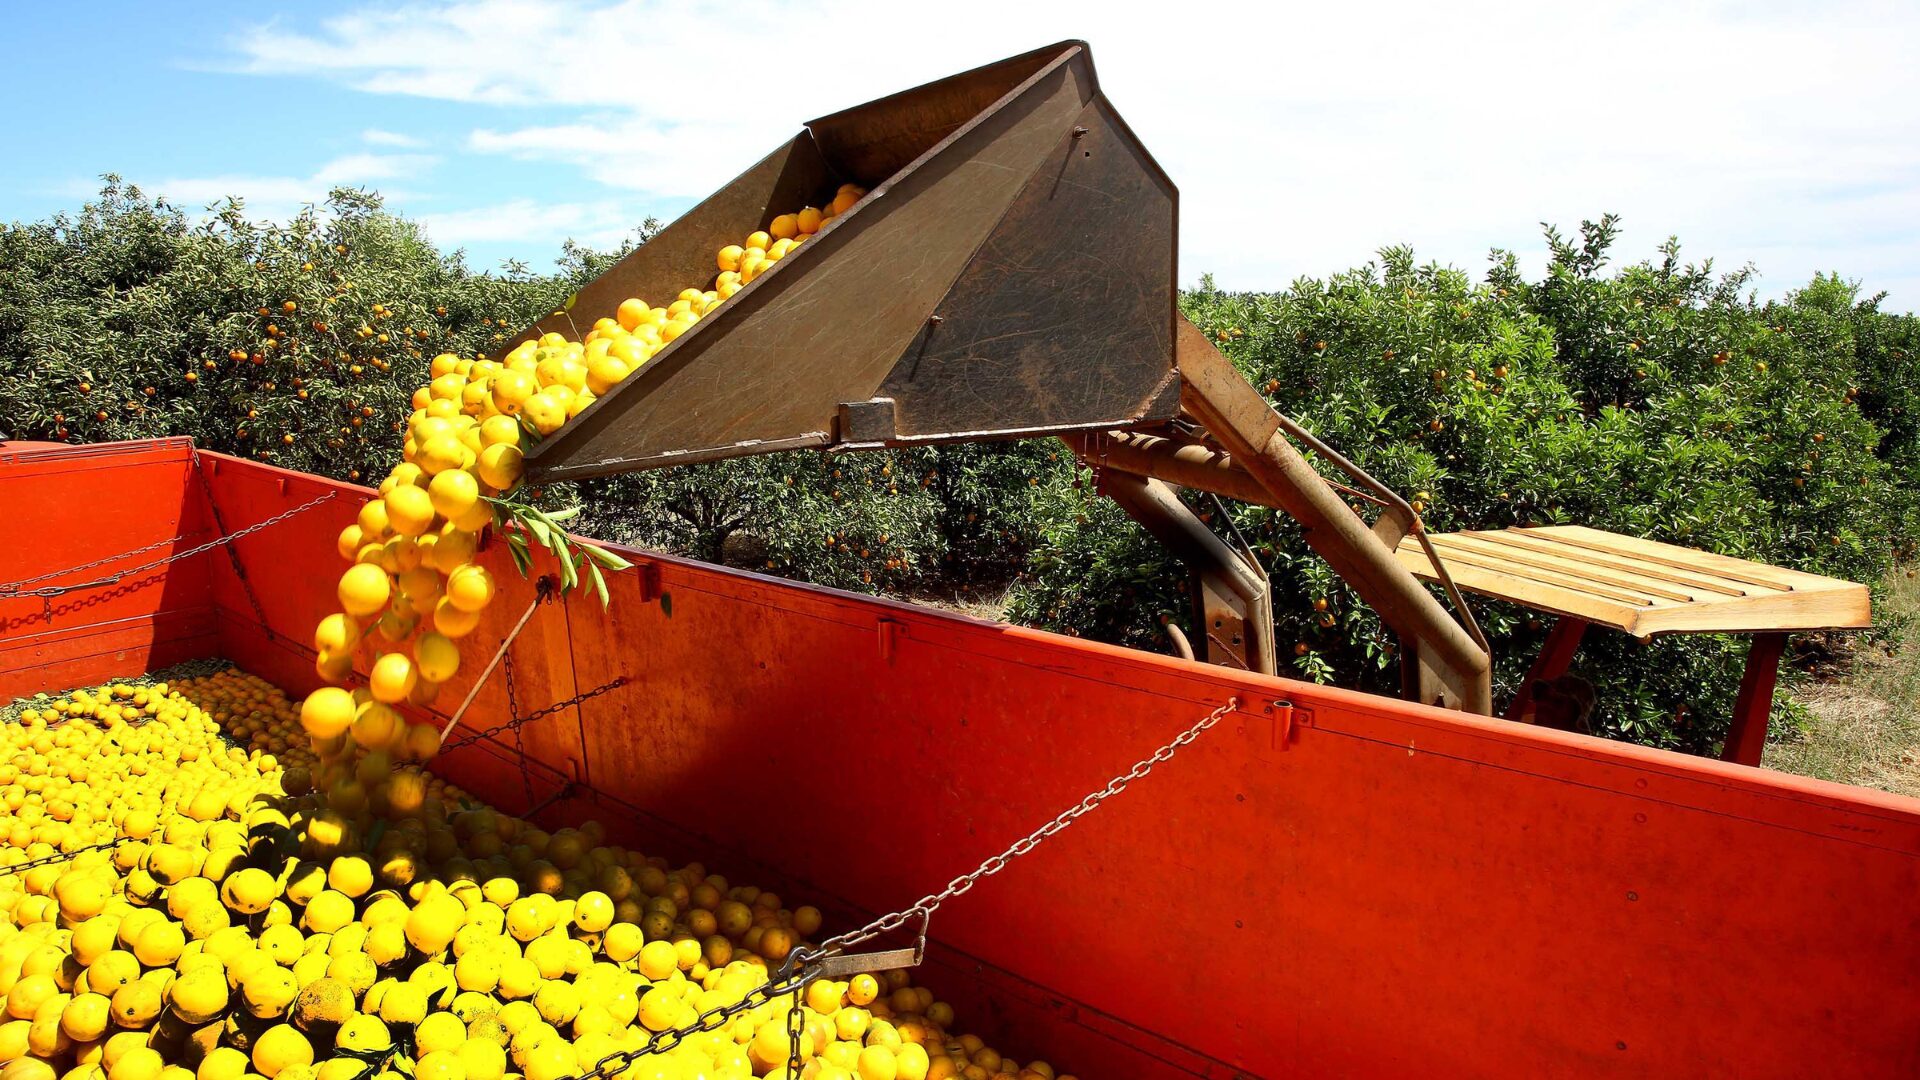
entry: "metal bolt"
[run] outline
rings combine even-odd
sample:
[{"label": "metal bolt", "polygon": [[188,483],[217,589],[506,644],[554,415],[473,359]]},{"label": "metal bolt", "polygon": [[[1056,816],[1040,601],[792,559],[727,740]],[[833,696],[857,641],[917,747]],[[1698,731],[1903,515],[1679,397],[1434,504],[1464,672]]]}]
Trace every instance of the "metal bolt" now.
[{"label": "metal bolt", "polygon": [[928,319],[929,324],[934,325],[938,325],[944,321],[944,316],[937,314],[931,314]]},{"label": "metal bolt", "polygon": [[1078,139],[1083,137],[1088,134],[1089,130],[1086,126],[1077,126],[1072,129],[1072,137]]}]

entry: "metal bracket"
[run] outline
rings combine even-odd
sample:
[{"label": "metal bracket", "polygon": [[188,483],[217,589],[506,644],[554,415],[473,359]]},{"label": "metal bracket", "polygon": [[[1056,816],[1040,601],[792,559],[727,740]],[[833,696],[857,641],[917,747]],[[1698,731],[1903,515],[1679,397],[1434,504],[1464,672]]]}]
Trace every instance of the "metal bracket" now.
[{"label": "metal bracket", "polygon": [[830,978],[845,978],[855,974],[878,972],[919,966],[924,960],[931,912],[921,910],[915,944],[910,947],[862,953],[829,955],[817,962],[820,975]]},{"label": "metal bracket", "polygon": [[890,397],[876,397],[865,401],[841,403],[838,408],[835,436],[838,442],[860,444],[884,443],[897,437],[896,401]]},{"label": "metal bracket", "polygon": [[890,617],[881,617],[877,624],[879,655],[884,663],[891,664],[898,647],[898,640],[908,636],[908,627],[906,623]]},{"label": "metal bracket", "polygon": [[1265,712],[1274,718],[1274,748],[1282,751],[1289,750],[1296,723],[1305,726],[1310,722],[1310,715],[1301,709],[1296,717],[1296,708],[1290,701],[1276,700],[1265,706]]},{"label": "metal bracket", "polygon": [[661,597],[663,590],[663,576],[660,564],[656,562],[642,562],[635,565],[635,570],[638,575],[640,596],[640,603],[653,603]]},{"label": "metal bracket", "polygon": [[[576,787],[576,782],[570,779],[566,781],[553,793],[527,809],[524,813],[520,815],[523,819],[530,820],[536,815],[556,803],[572,796]],[[577,772],[577,761],[575,767]]]}]

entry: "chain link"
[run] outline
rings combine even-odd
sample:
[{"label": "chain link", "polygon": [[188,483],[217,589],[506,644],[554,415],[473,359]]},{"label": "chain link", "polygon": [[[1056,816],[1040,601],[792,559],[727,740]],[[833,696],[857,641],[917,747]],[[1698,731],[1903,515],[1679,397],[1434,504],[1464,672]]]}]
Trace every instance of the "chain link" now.
[{"label": "chain link", "polygon": [[[586,701],[603,695],[629,683],[629,678],[623,675],[592,689],[486,729],[467,733],[448,740],[441,748],[442,753],[503,733],[514,732],[517,738],[519,729],[525,725],[558,713]],[[513,667],[510,658],[505,664],[510,710],[513,708]]]},{"label": "chain link", "polygon": [[135,549],[70,568],[0,584],[0,597],[54,597],[70,592],[112,585],[125,578],[231,544],[244,537],[277,524],[335,498],[338,492],[328,491],[314,499],[231,534],[227,534],[189,549],[79,584],[24,589],[34,583],[93,569],[123,559],[148,552],[178,541],[179,537],[174,537]]},{"label": "chain link", "polygon": [[786,1018],[790,1049],[787,1076],[793,1080],[797,1080],[801,1076],[804,1065],[803,1056],[803,1036],[805,1028],[805,1018],[800,994],[796,993],[788,1010]]},{"label": "chain link", "polygon": [[49,865],[69,860],[89,851],[113,849],[128,841],[129,837],[120,837],[110,841],[86,846],[67,851],[61,852],[13,865],[0,865],[0,874],[20,874],[43,865]]}]

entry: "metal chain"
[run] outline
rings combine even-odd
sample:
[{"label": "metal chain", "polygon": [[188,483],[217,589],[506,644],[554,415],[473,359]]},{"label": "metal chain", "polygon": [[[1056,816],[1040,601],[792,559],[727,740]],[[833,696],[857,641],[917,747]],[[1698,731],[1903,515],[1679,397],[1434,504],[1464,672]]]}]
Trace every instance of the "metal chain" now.
[{"label": "metal chain", "polygon": [[795,993],[787,1014],[787,1032],[789,1037],[790,1053],[787,1068],[787,1077],[797,1080],[801,1077],[804,1066],[802,1040],[805,1027],[805,1018],[800,994]]},{"label": "metal chain", "polygon": [[[524,725],[547,717],[628,684],[632,680],[623,675],[597,687],[486,729],[465,733],[446,742],[440,749],[444,753],[499,734],[518,731]],[[510,658],[505,664],[510,706],[511,711],[514,693],[513,686],[512,664]]]},{"label": "metal chain", "polygon": [[815,949],[794,949],[775,973],[735,1004],[714,1007],[685,1027],[657,1033],[641,1048],[607,1054],[589,1070],[566,1080],[610,1080],[642,1057],[666,1052],[692,1034],[715,1030],[731,1018],[793,993],[794,997],[786,1018],[789,1041],[788,1080],[798,1080],[804,1067],[802,1040],[806,1026],[800,993],[822,975],[821,961],[918,918],[923,942],[932,912],[945,902],[969,891],[977,882],[1001,871],[1012,859],[1024,855],[1165,762],[1239,707],[1240,698],[1233,697],[1096,791],[968,873],[954,879],[942,892],[928,895],[906,909],[877,919],[857,930],[831,938]]},{"label": "metal chain", "polygon": [[314,499],[238,531],[174,554],[79,584],[28,589],[23,587],[34,583],[91,569],[122,559],[147,552],[177,541],[176,537],[74,567],[0,584],[0,597],[10,596],[53,597],[70,592],[112,585],[125,578],[231,544],[244,537],[277,524],[335,498],[338,492],[328,491]]},{"label": "metal chain", "polygon": [[[587,1071],[568,1080],[611,1080],[643,1057],[668,1052],[690,1036],[716,1030],[741,1014],[761,1007],[791,993],[798,999],[801,992],[819,976],[817,970],[805,970],[790,957],[762,986],[748,992],[739,1002],[712,1007],[685,1026],[654,1033],[644,1045],[632,1050],[614,1052],[603,1057]],[[799,1071],[790,1069],[789,1077],[798,1080]]]},{"label": "metal chain", "polygon": [[1031,833],[981,863],[977,868],[952,880],[942,891],[927,895],[903,910],[881,917],[863,927],[827,940],[814,950],[804,950],[803,964],[832,956],[919,919],[922,924],[920,933],[924,937],[931,914],[947,901],[966,893],[980,881],[1002,871],[1011,860],[1026,854],[1143,777],[1239,707],[1240,699],[1234,696],[1135,765]]},{"label": "metal chain", "polygon": [[[521,723],[517,722],[517,695],[511,647],[514,638],[510,637],[503,647],[502,658],[504,669],[503,673],[508,704],[509,727],[513,735],[516,755],[526,804],[530,807],[535,803],[532,778],[527,764],[528,758]],[[524,616],[521,625],[525,624]]]},{"label": "metal chain", "polygon": [[0,865],[0,874],[20,874],[40,866],[63,862],[90,851],[116,848],[131,839],[123,836],[110,841],[94,844],[12,865]]}]

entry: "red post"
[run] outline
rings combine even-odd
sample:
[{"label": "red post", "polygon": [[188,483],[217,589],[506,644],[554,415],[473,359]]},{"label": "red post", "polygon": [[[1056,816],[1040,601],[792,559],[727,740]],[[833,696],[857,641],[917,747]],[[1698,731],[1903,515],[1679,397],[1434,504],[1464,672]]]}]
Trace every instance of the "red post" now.
[{"label": "red post", "polygon": [[1779,664],[1786,642],[1787,634],[1775,632],[1756,635],[1751,646],[1722,755],[1723,760],[1753,766],[1759,766],[1764,748]]},{"label": "red post", "polygon": [[1534,688],[1537,683],[1555,679],[1566,673],[1588,626],[1587,621],[1571,616],[1562,616],[1556,622],[1504,717],[1510,721],[1527,722],[1534,705]]}]

